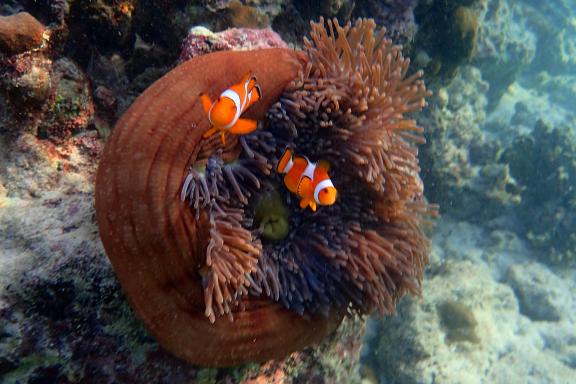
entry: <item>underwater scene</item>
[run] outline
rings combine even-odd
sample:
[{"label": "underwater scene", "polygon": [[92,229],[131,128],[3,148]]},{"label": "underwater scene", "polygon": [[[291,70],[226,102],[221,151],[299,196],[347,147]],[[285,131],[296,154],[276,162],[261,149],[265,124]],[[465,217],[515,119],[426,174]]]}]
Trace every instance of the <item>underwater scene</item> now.
[{"label": "underwater scene", "polygon": [[94,383],[303,384],[576,383],[576,0],[0,0],[0,383]]}]

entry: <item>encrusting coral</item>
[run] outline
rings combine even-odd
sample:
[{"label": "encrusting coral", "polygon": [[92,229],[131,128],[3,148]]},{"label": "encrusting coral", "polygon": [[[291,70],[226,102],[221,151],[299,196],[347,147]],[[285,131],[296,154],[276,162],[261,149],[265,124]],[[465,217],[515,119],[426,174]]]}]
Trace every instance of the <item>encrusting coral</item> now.
[{"label": "encrusting coral", "polygon": [[[120,121],[107,146],[97,179],[97,211],[104,244],[132,304],[162,344],[178,356],[203,365],[228,365],[245,361],[260,361],[281,356],[315,342],[334,329],[346,313],[391,313],[405,292],[418,293],[430,246],[421,226],[438,210],[424,201],[416,144],[423,143],[422,129],[404,115],[424,108],[427,94],[420,71],[408,76],[409,61],[371,20],[361,19],[345,26],[322,20],[312,24],[311,40],[306,40],[304,54],[287,50],[264,50],[241,53],[218,53],[195,58],[178,67],[146,91]],[[262,87],[263,97],[247,114],[261,121],[258,131],[239,137],[227,134],[226,146],[221,147],[219,138],[201,139],[209,124],[196,96],[202,91],[213,97],[251,69]],[[280,176],[272,170],[287,145],[306,157],[331,163],[331,177],[339,193],[335,205],[319,207],[317,213],[302,209],[283,185]],[[185,99],[155,115],[148,109],[157,100],[170,100],[169,95]],[[118,238],[115,229],[133,228]],[[182,81],[193,85],[192,89],[183,88]],[[209,345],[201,352],[197,345]]]},{"label": "encrusting coral", "polygon": [[40,22],[27,12],[21,12],[17,14],[9,16],[0,16],[0,53],[8,55],[22,53],[41,46],[44,40],[44,34],[46,29]]}]

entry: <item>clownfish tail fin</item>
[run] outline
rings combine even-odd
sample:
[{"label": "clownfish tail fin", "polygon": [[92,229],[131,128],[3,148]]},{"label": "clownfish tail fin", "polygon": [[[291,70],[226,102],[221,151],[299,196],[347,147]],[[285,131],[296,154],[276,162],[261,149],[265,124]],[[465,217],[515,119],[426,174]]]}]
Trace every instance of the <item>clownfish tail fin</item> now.
[{"label": "clownfish tail fin", "polygon": [[284,173],[286,167],[292,158],[292,150],[288,147],[287,147],[277,165],[277,172],[280,173]]}]

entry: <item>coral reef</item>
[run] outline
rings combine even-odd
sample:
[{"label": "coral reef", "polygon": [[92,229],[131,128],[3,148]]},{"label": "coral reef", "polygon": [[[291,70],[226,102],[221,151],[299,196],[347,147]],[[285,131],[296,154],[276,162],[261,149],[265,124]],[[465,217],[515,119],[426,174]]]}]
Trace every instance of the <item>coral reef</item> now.
[{"label": "coral reef", "polygon": [[[521,4],[502,1],[488,1],[483,26],[479,31],[478,48],[471,60],[472,66],[464,66],[451,85],[439,88],[426,124],[431,127],[431,140],[423,150],[424,176],[430,198],[441,203],[445,213],[451,216],[478,222],[490,219],[491,225],[511,227],[546,253],[542,260],[571,260],[571,237],[565,229],[573,225],[569,214],[570,200],[556,197],[570,195],[567,183],[560,183],[554,193],[538,199],[531,198],[536,180],[520,169],[539,169],[544,180],[566,165],[537,158],[536,153],[553,153],[558,150],[558,144],[539,132],[539,140],[532,150],[524,145],[535,139],[528,139],[536,121],[540,120],[546,125],[558,127],[556,135],[563,131],[565,144],[562,149],[569,158],[574,151],[571,147],[570,130],[559,127],[571,125],[575,118],[572,108],[568,105],[573,98],[573,75],[569,74],[566,50],[559,48],[558,35],[550,31],[557,23],[569,30],[574,27],[565,25],[569,17],[560,17],[558,10],[564,10],[567,15],[571,13],[562,2],[543,18],[538,16],[533,4]],[[556,41],[555,65],[546,60],[535,58],[548,57],[546,39]],[[521,162],[524,152],[529,153],[530,162]],[[538,210],[542,202],[546,200],[545,208]],[[565,43],[570,44],[567,36]]]},{"label": "coral reef", "polygon": [[134,20],[134,13],[137,2],[136,0],[97,0],[95,1],[75,1],[70,3],[69,16],[69,28],[72,35],[76,36],[75,49],[79,50],[85,47],[94,45],[99,47],[99,49],[117,49],[134,42],[134,34],[133,30]]},{"label": "coral reef", "polygon": [[486,10],[486,0],[438,1],[421,2],[414,10],[416,23],[418,28],[414,43],[415,48],[414,56],[419,65],[425,67],[427,73],[433,75],[436,80],[443,83],[447,83],[456,75],[458,67],[469,62],[476,50],[480,24]]},{"label": "coral reef", "polygon": [[450,85],[438,91],[435,101],[424,120],[426,125],[431,126],[430,139],[423,149],[423,178],[427,187],[427,196],[440,204],[444,213],[460,218],[476,222],[492,219],[517,205],[521,199],[521,189],[510,175],[510,170],[507,164],[497,162],[502,146],[502,142],[481,129],[486,122],[486,113],[488,84],[482,79],[480,71],[473,67],[465,66]]},{"label": "coral reef", "polygon": [[488,92],[488,99],[492,108],[498,100],[510,85],[519,78],[519,76],[534,59],[536,51],[536,37],[533,32],[525,28],[525,18],[518,16],[519,8],[510,2],[500,0],[488,2],[488,7],[478,37],[478,48],[472,62],[481,69],[483,77],[490,85]]},{"label": "coral reef", "polygon": [[576,131],[570,126],[553,128],[539,120],[531,133],[517,136],[509,147],[501,155],[499,161],[508,165],[511,175],[516,181],[521,189],[521,203],[515,211],[521,231],[534,246],[542,251],[542,257],[551,262],[574,265],[576,261],[576,232],[576,216],[574,209],[576,205],[576,192],[574,188],[576,177],[576,161],[573,156],[576,152]]},{"label": "coral reef", "polygon": [[[278,361],[226,369],[200,369],[175,358],[152,338],[132,311],[98,241],[94,215],[92,182],[104,139],[109,136],[117,119],[148,86],[182,61],[215,51],[285,45],[268,27],[297,48],[309,30],[309,20],[320,17],[372,17],[413,61],[409,72],[423,68],[435,94],[418,122],[427,128],[428,143],[419,147],[426,197],[442,205],[443,218],[434,232],[432,260],[420,299],[400,301],[398,315],[370,325],[370,341],[363,349],[369,367],[364,371],[367,382],[569,382],[575,374],[574,303],[573,173],[576,78],[574,73],[576,37],[575,11],[572,0],[379,0],[335,0],[316,2],[297,0],[212,0],[187,2],[180,0],[0,0],[0,197],[0,382],[116,382],[120,383],[181,382],[223,383],[302,382],[358,382],[356,364],[363,319],[345,317],[339,329],[318,348],[309,348]],[[250,235],[259,240],[257,252],[282,244],[298,224],[302,226],[301,238],[320,228],[330,239],[341,222],[305,226],[312,216],[293,212],[297,202],[289,198],[272,170],[278,154],[258,146],[272,144],[268,135],[233,140],[220,157],[208,144],[198,156],[212,162],[183,172],[176,179],[215,180],[218,190],[195,189],[191,211],[205,216],[210,197],[228,195],[247,202],[245,220],[235,221],[238,207],[225,208],[234,215],[225,219],[215,211],[212,228],[250,226]],[[268,269],[241,283],[247,295],[270,297],[294,308],[322,311],[329,305],[303,306],[294,294],[280,299],[282,290],[274,284],[275,260],[261,259]],[[284,133],[283,140],[306,148],[307,133],[300,129],[295,139],[283,125],[287,117],[270,115],[271,128]],[[332,306],[344,305],[344,299],[332,293],[303,292],[304,297],[328,298]],[[26,19],[6,34],[6,17],[27,11]],[[216,327],[229,321],[218,304],[214,303]],[[228,266],[217,254],[218,235],[210,256],[219,267]],[[204,318],[204,292],[199,292],[197,312]],[[253,177],[274,181],[256,188]],[[15,29],[27,29],[16,40]],[[262,153],[273,159],[262,163]],[[174,188],[175,199],[183,191]]]},{"label": "coral reef", "polygon": [[57,142],[67,139],[72,135],[86,130],[91,122],[94,113],[94,109],[89,81],[81,69],[71,61],[65,58],[53,60],[47,57],[41,52],[10,57],[0,69],[3,76],[0,81],[8,103],[10,107],[4,117],[3,131],[15,135],[27,132],[37,136]]}]

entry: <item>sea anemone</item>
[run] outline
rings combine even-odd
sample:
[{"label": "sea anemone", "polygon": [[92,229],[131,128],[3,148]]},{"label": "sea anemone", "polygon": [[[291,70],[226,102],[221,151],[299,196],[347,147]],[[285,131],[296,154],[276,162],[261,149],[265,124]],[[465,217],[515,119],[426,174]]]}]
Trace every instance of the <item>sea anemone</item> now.
[{"label": "sea anemone", "polygon": [[[392,313],[398,300],[407,292],[418,294],[423,271],[428,259],[429,243],[421,227],[437,209],[424,201],[416,145],[423,142],[422,129],[404,115],[423,108],[427,94],[419,72],[408,75],[409,62],[369,19],[346,25],[322,20],[312,24],[311,40],[305,40],[304,54],[283,49],[217,53],[195,58],[178,67],[147,90],[123,116],[108,143],[97,177],[97,212],[103,243],[130,301],[150,329],[168,350],[194,363],[217,366],[275,358],[316,342],[335,328],[345,314]],[[250,70],[257,76],[265,97],[247,113],[261,121],[258,131],[242,137],[229,137],[225,149],[220,147],[218,139],[200,140],[209,126],[196,95],[203,91],[215,96]],[[296,197],[283,186],[282,178],[273,169],[286,146],[311,159],[322,159],[331,163],[331,177],[339,193],[336,203],[313,212],[300,208]]]}]

